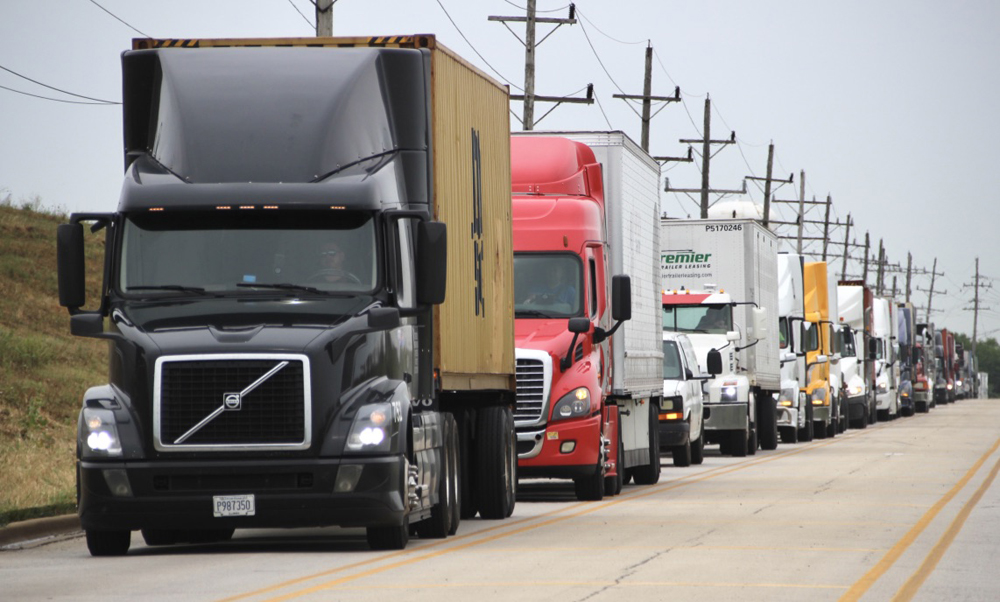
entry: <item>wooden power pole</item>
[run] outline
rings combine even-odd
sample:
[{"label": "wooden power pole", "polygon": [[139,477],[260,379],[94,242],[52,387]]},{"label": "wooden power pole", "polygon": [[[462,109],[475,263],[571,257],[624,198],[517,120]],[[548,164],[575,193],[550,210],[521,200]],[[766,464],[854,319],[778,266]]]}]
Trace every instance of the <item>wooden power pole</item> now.
[{"label": "wooden power pole", "polygon": [[521,41],[525,47],[525,62],[524,95],[510,95],[511,100],[523,100],[522,128],[526,131],[532,131],[535,126],[545,115],[536,120],[534,108],[536,102],[552,102],[558,105],[564,103],[574,103],[593,104],[593,85],[588,85],[586,98],[540,96],[535,93],[535,48],[547,39],[552,31],[536,43],[536,25],[540,23],[545,24],[555,24],[557,28],[564,24],[575,25],[575,5],[571,3],[569,7],[569,18],[536,17],[536,6],[537,0],[527,0],[526,17],[490,16],[487,20],[500,22],[510,29],[507,22],[522,22],[526,24],[525,38]]},{"label": "wooden power pole", "polygon": [[333,15],[333,5],[336,0],[314,0],[316,23],[316,37],[330,37],[334,34],[332,33]]},{"label": "wooden power pole", "polygon": [[773,171],[774,145],[772,141],[768,148],[768,158],[765,178],[761,178],[747,175],[746,179],[755,180],[763,180],[765,183],[764,195],[763,224],[764,228],[769,228],[770,218],[771,190],[771,182],[785,183],[792,184],[795,174],[791,174],[788,180],[775,180],[772,176]]},{"label": "wooden power pole", "polygon": [[652,66],[653,50],[652,46],[648,44],[645,54],[645,63],[643,95],[614,94],[613,97],[625,100],[627,102],[631,100],[642,100],[641,127],[641,147],[645,152],[649,153],[649,135],[651,118],[656,115],[651,114],[652,101],[668,103],[681,101],[679,87],[675,87],[675,93],[673,97],[651,96],[652,84]]},{"label": "wooden power pole", "polygon": [[841,280],[846,280],[847,260],[848,262],[849,250],[850,231],[851,223],[851,214],[848,214],[846,224],[846,229],[844,243],[844,248],[842,266],[842,271]]}]

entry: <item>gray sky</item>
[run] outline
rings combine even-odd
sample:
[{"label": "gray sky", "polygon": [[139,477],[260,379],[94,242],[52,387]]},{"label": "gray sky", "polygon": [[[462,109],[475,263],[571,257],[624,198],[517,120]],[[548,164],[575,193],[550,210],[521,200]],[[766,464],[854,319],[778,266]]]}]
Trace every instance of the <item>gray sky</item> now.
[{"label": "gray sky", "polygon": [[[722,148],[711,162],[712,188],[736,189],[746,175],[764,176],[769,140],[776,144],[775,177],[795,174],[796,184],[777,190],[779,200],[798,197],[800,169],[806,172],[806,199],[833,197],[833,218],[853,217],[852,237],[861,243],[869,230],[876,255],[882,238],[890,262],[905,264],[910,251],[915,266],[929,271],[935,256],[944,275],[936,281],[935,322],[972,335],[971,299],[975,256],[982,274],[1000,277],[1000,244],[995,234],[1000,181],[1000,64],[1000,3],[993,0],[840,0],[836,2],[793,0],[618,0],[578,0],[578,25],[560,27],[538,48],[536,94],[571,95],[593,82],[600,105],[561,105],[535,129],[620,129],[639,140],[640,117],[614,93],[641,94],[646,40],[654,45],[653,94],[668,97],[679,84],[684,102],[667,105],[653,120],[650,151],[655,155],[682,156],[687,148],[678,139],[701,137],[705,93],[712,95],[712,139],[726,138],[735,129],[740,144]],[[313,36],[312,7],[308,0],[75,0],[0,0],[0,66],[50,86],[93,98],[120,101],[120,54],[140,32],[155,38]],[[15,203],[38,196],[44,205],[75,211],[113,211],[117,204],[123,169],[120,105],[65,104],[0,89],[0,198],[10,193]],[[524,0],[337,0],[334,11],[334,35],[436,34],[443,43],[496,77],[523,87],[523,45],[501,24],[487,21],[488,15],[523,16]],[[1000,335],[1000,280],[985,294],[978,332]],[[0,70],[0,86],[64,100],[85,100],[61,94]],[[672,187],[696,188],[701,185],[698,165],[671,164],[667,173]],[[683,194],[664,194],[664,209],[670,216],[699,215],[696,203]],[[567,16],[566,0],[538,0],[539,16]],[[751,198],[762,203],[762,190],[750,181]],[[913,302],[925,307],[927,294],[913,290]],[[914,277],[914,287],[928,289],[930,278]],[[793,207],[780,205],[781,218],[793,219]],[[822,208],[816,208],[806,218],[823,220]],[[840,228],[832,236],[841,248],[844,232]],[[520,103],[511,103],[515,114],[521,116]],[[552,27],[539,26],[539,39]],[[536,118],[549,108],[539,104]],[[523,26],[510,25],[522,37]]]}]

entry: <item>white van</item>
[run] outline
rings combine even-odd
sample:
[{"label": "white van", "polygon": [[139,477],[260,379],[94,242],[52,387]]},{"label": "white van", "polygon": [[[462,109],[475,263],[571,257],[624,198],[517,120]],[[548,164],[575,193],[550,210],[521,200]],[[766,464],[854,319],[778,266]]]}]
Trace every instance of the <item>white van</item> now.
[{"label": "white van", "polygon": [[660,450],[672,452],[674,466],[682,467],[702,463],[704,446],[703,427],[703,382],[693,345],[686,334],[663,330],[663,395],[659,414]]}]

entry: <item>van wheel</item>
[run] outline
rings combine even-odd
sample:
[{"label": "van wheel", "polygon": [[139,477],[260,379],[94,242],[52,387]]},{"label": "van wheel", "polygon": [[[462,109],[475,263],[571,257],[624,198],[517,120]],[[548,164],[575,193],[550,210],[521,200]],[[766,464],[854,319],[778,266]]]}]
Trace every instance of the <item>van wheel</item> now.
[{"label": "van wheel", "polygon": [[130,546],[131,534],[130,530],[116,530],[108,531],[86,530],[86,536],[87,546],[92,556],[121,556],[126,554]]},{"label": "van wheel", "polygon": [[672,450],[672,455],[673,465],[676,467],[687,467],[691,465],[692,461],[692,443],[688,441],[683,444],[675,447]]},{"label": "van wheel", "polygon": [[748,432],[747,449],[747,453],[751,456],[756,455],[759,445],[758,436],[756,426],[755,424],[754,427],[750,428]]},{"label": "van wheel", "polygon": [[730,431],[725,434],[729,440],[726,451],[734,457],[746,457],[748,452],[748,439],[749,435],[748,430],[740,430]]},{"label": "van wheel", "polygon": [[704,458],[704,434],[703,432],[696,441],[691,444],[691,460],[694,465],[702,465]]}]

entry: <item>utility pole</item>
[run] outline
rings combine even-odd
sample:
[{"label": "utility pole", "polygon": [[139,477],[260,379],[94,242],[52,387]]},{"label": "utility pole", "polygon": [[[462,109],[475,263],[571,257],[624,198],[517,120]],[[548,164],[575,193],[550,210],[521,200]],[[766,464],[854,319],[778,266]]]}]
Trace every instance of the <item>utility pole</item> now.
[{"label": "utility pole", "polygon": [[700,189],[673,189],[669,187],[669,178],[666,182],[665,192],[700,193],[701,219],[707,219],[709,203],[708,198],[709,193],[746,194],[746,181],[744,180],[742,190],[712,190],[709,185],[710,174],[711,144],[717,144],[726,145],[735,143],[735,131],[731,132],[731,137],[727,140],[712,140],[710,136],[711,128],[711,99],[706,95],[704,114],[704,130],[703,139],[680,139],[681,143],[693,144],[702,143],[702,184]]},{"label": "utility pole", "polygon": [[891,297],[894,301],[895,300],[897,295],[897,276],[893,274],[892,285],[892,292]]},{"label": "utility pole", "polygon": [[334,4],[336,0],[314,0],[316,23],[316,37],[332,37],[333,16],[332,13]]},{"label": "utility pole", "polygon": [[907,257],[908,259],[907,264],[906,279],[905,300],[906,304],[910,302],[911,290],[912,259],[912,254],[908,251]]},{"label": "utility pole", "polygon": [[883,294],[883,280],[884,274],[885,252],[883,243],[883,239],[880,239],[878,266],[877,277],[877,295],[880,296]]},{"label": "utility pole", "polygon": [[827,262],[827,254],[829,239],[829,227],[832,198],[830,194],[828,194],[826,202],[826,208],[824,224],[823,245],[823,261]]},{"label": "utility pole", "polygon": [[866,231],[865,237],[864,256],[864,262],[863,275],[862,279],[866,286],[867,284],[869,259],[870,243],[869,232]]},{"label": "utility pole", "polygon": [[650,122],[652,117],[651,112],[652,100],[668,103],[681,101],[679,86],[675,88],[675,93],[673,97],[651,96],[652,80],[652,65],[653,49],[650,43],[645,52],[645,68],[643,92],[642,96],[622,94],[614,94],[613,97],[625,100],[642,100],[641,131],[641,146],[645,152],[649,153],[649,140]]},{"label": "utility pole", "polygon": [[772,141],[768,148],[768,156],[766,172],[766,178],[761,178],[752,176],[748,176],[744,179],[757,180],[763,180],[765,183],[764,195],[763,224],[764,228],[769,228],[770,218],[771,188],[772,182],[788,183],[789,184],[793,183],[794,174],[791,174],[788,180],[774,180],[772,177],[773,168],[774,146]]},{"label": "utility pole", "polygon": [[933,264],[932,271],[932,277],[928,296],[927,313],[927,322],[930,323],[931,318],[932,306],[932,302],[934,290],[935,279],[937,274],[936,269],[937,258],[935,257]]},{"label": "utility pole", "polygon": [[[530,132],[538,122],[551,112],[555,107],[536,121],[534,114],[535,101],[552,102],[558,105],[564,103],[574,103],[593,104],[593,85],[589,84],[586,98],[540,96],[535,94],[535,49],[557,29],[564,24],[572,25],[576,23],[575,14],[575,5],[571,3],[569,7],[569,17],[564,19],[560,18],[536,17],[536,6],[537,0],[527,0],[526,17],[512,17],[490,16],[487,20],[501,22],[516,37],[520,40],[525,47],[525,62],[524,95],[510,95],[511,100],[523,100],[522,129]],[[536,42],[536,27],[538,23],[549,24],[555,24],[556,28],[551,31],[540,41]],[[527,25],[524,41],[506,24],[509,22],[522,22]]]},{"label": "utility pole", "polygon": [[844,244],[844,248],[841,280],[846,280],[846,273],[849,250],[850,231],[851,221],[851,214],[849,213],[847,217]]},{"label": "utility pole", "polygon": [[975,261],[976,268],[974,284],[963,284],[963,288],[975,288],[973,308],[966,308],[966,312],[971,309],[974,313],[972,344],[972,354],[975,356],[977,344],[976,340],[978,335],[978,314],[981,309],[980,302],[979,292],[980,288],[987,289],[993,288],[990,283],[980,285],[981,276],[979,270],[979,258],[977,257]]},{"label": "utility pole", "polygon": [[804,170],[800,170],[800,175],[799,215],[798,222],[798,232],[797,253],[802,254],[802,241],[804,222],[805,187],[806,178]]}]

